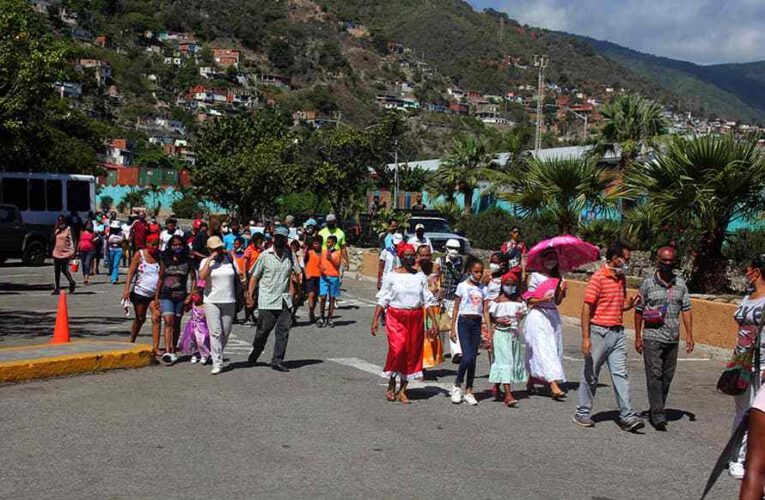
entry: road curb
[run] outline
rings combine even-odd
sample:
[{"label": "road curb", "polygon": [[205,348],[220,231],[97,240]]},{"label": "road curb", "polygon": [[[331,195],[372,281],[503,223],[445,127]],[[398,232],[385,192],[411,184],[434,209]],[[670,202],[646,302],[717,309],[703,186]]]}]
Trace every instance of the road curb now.
[{"label": "road curb", "polygon": [[[84,342],[71,344],[89,344],[91,350],[96,343],[99,350],[88,352],[49,356],[36,356],[35,352],[50,346],[44,345],[38,346],[6,348],[9,351],[24,352],[24,359],[0,362],[0,383],[18,382],[30,380],[60,377],[118,369],[137,368],[149,366],[153,359],[151,346],[138,344],[128,345],[122,344],[117,348],[114,342],[100,341],[102,342]],[[7,350],[0,348],[0,352]]]}]

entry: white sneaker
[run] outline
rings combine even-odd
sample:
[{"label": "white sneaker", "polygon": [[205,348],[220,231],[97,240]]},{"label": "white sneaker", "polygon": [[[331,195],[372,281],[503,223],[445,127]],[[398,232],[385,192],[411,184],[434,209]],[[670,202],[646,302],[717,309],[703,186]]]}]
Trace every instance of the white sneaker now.
[{"label": "white sneaker", "polygon": [[222,366],[220,365],[213,365],[213,366],[210,373],[213,375],[215,375],[220,374],[222,370]]},{"label": "white sneaker", "polygon": [[464,401],[468,403],[469,405],[474,406],[478,404],[478,402],[473,393],[466,393],[464,396]]},{"label": "white sneaker", "polygon": [[462,390],[460,387],[454,386],[451,390],[450,394],[451,396],[451,401],[455,404],[460,404],[462,401],[463,395]]},{"label": "white sneaker", "polygon": [[200,362],[201,365],[206,365],[208,362],[208,358],[204,356],[202,357],[201,357],[199,362]]},{"label": "white sneaker", "polygon": [[190,360],[190,363],[194,364],[199,362],[200,360],[199,356],[195,355],[193,355]]},{"label": "white sneaker", "polygon": [[742,480],[745,474],[745,468],[743,463],[739,462],[730,462],[729,464],[728,471],[730,476],[735,479]]}]

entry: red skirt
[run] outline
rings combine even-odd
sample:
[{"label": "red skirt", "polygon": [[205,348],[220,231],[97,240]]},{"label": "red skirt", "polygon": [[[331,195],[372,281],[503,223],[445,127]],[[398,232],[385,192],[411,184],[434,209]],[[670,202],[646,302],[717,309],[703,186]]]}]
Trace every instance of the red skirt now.
[{"label": "red skirt", "polygon": [[386,315],[386,330],[388,341],[388,352],[383,374],[388,377],[399,376],[404,381],[422,378],[423,351],[424,337],[424,313],[422,308],[407,310],[388,307]]}]

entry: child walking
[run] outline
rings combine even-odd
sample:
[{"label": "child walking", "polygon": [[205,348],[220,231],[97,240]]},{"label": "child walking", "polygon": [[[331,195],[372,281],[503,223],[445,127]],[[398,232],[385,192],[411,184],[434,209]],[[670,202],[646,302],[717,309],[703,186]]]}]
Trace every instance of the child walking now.
[{"label": "child walking", "polygon": [[489,381],[495,385],[502,384],[505,393],[504,404],[508,407],[517,407],[518,403],[511,391],[511,384],[516,383],[525,383],[528,377],[526,373],[519,326],[521,320],[528,310],[526,305],[520,296],[520,267],[508,272],[501,277],[501,289],[497,298],[489,303],[490,324],[493,328],[493,352],[494,356],[489,375]]},{"label": "child walking", "polygon": [[[340,277],[341,251],[336,249],[337,237],[333,235],[329,235],[326,240],[326,248],[322,253],[322,257],[320,265],[321,276],[320,283],[320,306],[321,318],[318,324],[319,327],[328,326],[334,328],[333,318],[337,299],[340,295]],[[325,307],[328,298],[329,304],[329,309],[327,318],[325,320]]]},{"label": "child walking", "polygon": [[[191,318],[186,325],[181,341],[181,348],[183,353],[192,353],[191,363],[198,363],[205,365],[209,359],[210,353],[210,337],[203,305],[203,297],[201,293],[194,293],[192,296],[192,313]],[[200,290],[204,288],[204,284],[202,284]]]},{"label": "child walking", "polygon": [[322,252],[323,239],[321,235],[314,235],[310,241],[310,247],[306,249],[304,260],[304,268],[306,280],[306,290],[308,297],[308,303],[310,322],[316,323],[315,311],[320,289]]}]

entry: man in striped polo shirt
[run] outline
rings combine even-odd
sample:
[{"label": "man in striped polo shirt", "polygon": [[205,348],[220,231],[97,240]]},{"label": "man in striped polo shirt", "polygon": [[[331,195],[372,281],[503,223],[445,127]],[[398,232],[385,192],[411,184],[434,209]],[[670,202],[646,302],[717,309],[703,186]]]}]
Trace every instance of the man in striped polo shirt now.
[{"label": "man in striped polo shirt", "polygon": [[606,256],[606,262],[591,278],[586,289],[581,317],[582,333],[582,353],[585,361],[582,378],[578,393],[578,404],[574,418],[575,423],[583,427],[592,427],[594,423],[591,417],[591,412],[600,370],[607,362],[619,409],[620,425],[623,430],[633,432],[644,427],[644,422],[632,409],[630,388],[627,371],[627,345],[623,325],[623,312],[633,308],[639,299],[635,297],[627,298],[625,273],[629,265],[631,250],[619,242],[608,248]]}]

